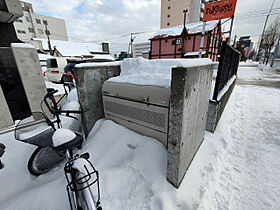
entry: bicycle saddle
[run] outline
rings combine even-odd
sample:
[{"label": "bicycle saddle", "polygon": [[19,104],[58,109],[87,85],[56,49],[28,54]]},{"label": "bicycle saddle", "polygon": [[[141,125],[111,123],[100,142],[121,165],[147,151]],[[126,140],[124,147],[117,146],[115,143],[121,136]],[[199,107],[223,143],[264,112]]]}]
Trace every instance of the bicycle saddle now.
[{"label": "bicycle saddle", "polygon": [[73,149],[81,146],[81,145],[83,141],[83,137],[79,134],[67,129],[60,128],[55,131],[52,138],[53,146],[54,148],[55,146],[56,150],[61,151],[69,149]]}]

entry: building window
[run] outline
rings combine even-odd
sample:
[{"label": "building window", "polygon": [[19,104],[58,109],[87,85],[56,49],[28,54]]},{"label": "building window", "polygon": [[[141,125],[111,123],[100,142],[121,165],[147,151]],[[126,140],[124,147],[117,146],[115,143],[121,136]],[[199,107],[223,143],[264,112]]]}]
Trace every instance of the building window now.
[{"label": "building window", "polygon": [[168,13],[167,18],[170,18],[170,15]]},{"label": "building window", "polygon": [[167,25],[168,26],[171,24],[168,22]]},{"label": "building window", "polygon": [[44,34],[44,33],[42,29],[38,29],[39,34]]},{"label": "building window", "polygon": [[28,29],[30,33],[34,33],[34,31],[35,33],[34,28],[31,28],[29,27]]},{"label": "building window", "polygon": [[168,6],[168,10],[172,9],[171,8],[171,6]]},{"label": "building window", "polygon": [[41,24],[41,20],[37,18],[36,17],[36,22],[37,24]]},{"label": "building window", "polygon": [[27,22],[31,22],[31,21],[30,17],[26,17],[28,16],[25,17]]},{"label": "building window", "polygon": [[47,20],[43,20],[43,24],[46,25],[48,25],[48,21]]},{"label": "building window", "polygon": [[26,32],[22,30],[17,30],[18,33],[26,34]]}]

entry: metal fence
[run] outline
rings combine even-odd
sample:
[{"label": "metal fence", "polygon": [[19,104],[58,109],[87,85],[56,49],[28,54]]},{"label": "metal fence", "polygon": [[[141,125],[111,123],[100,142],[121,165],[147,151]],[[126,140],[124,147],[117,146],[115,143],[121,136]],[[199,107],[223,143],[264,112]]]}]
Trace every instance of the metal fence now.
[{"label": "metal fence", "polygon": [[219,93],[225,86],[232,76],[236,75],[237,73],[239,63],[240,59],[240,53],[229,45],[228,45],[226,41],[224,41],[220,52],[219,65],[216,80],[214,92],[213,96],[213,100],[217,100],[218,95]]}]

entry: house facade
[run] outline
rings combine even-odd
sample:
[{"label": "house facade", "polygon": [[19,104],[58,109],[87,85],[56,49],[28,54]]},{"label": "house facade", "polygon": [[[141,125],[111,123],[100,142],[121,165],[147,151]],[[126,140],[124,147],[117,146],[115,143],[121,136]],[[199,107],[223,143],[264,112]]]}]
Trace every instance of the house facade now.
[{"label": "house facade", "polygon": [[[199,22],[195,23],[187,24],[184,28],[183,25],[162,29],[156,33],[154,37],[151,40],[151,52],[150,59],[159,59],[182,58],[193,58],[198,57],[198,53],[199,53],[202,34],[202,30],[203,22]],[[221,42],[222,37],[221,30],[221,23],[218,21],[207,21],[206,26],[203,47],[203,57],[212,59],[213,61],[217,61],[218,57],[218,52],[219,46]]]}]

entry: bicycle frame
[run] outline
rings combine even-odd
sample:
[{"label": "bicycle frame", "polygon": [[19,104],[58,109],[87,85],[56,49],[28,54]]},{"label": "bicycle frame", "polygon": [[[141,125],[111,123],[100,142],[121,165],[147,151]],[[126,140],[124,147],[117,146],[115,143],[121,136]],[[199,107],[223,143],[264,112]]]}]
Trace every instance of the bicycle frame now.
[{"label": "bicycle frame", "polygon": [[[85,206],[87,210],[97,210],[102,209],[100,205],[100,199],[99,180],[99,176],[98,172],[94,167],[91,162],[87,160],[89,157],[88,153],[84,154],[80,156],[79,155],[73,156],[73,151],[68,149],[66,153],[66,156],[68,160],[64,167],[65,175],[68,184],[66,188],[71,209],[72,210],[76,210],[81,209],[78,207],[83,207]],[[74,163],[80,158],[84,158],[89,164],[89,168],[90,166],[94,171],[88,171],[91,170],[84,165],[86,173],[74,167]],[[97,202],[95,202],[90,186],[94,185],[92,184],[97,184],[98,198]],[[92,180],[95,176],[96,178]]]}]

